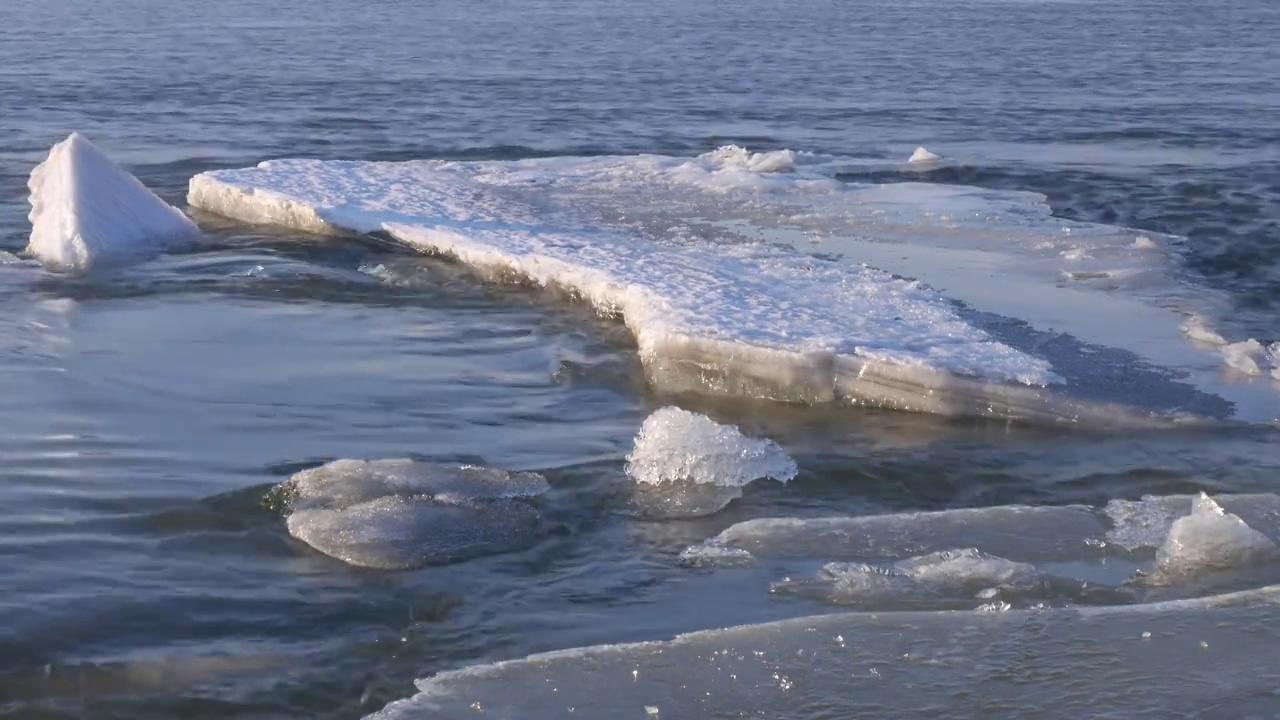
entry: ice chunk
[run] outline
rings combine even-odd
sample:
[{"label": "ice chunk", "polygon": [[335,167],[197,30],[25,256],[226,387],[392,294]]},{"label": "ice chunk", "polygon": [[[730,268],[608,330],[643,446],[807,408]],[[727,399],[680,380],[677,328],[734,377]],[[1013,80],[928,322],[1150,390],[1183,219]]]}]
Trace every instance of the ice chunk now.
[{"label": "ice chunk", "polygon": [[[473,717],[478,702],[491,720],[641,717],[641,706],[660,706],[663,717],[694,718],[907,717],[1076,719],[1084,717],[1165,717],[1195,714],[1228,717],[1265,717],[1274,714],[1275,688],[1280,682],[1280,664],[1259,659],[1274,658],[1280,637],[1275,620],[1280,588],[1268,588],[1198,600],[1102,609],[1015,610],[991,602],[992,612],[839,613],[687,634],[670,640],[608,645],[559,651],[439,673],[417,682],[418,695],[392,703],[370,717],[379,720]],[[1211,635],[1213,641],[1201,648],[1195,640]]]},{"label": "ice chunk", "polygon": [[408,460],[383,460],[369,461],[344,459],[297,473],[273,490],[273,497],[286,513],[289,534],[319,551],[353,565],[386,569],[400,569],[457,561],[480,555],[523,548],[535,540],[540,513],[527,501],[547,491],[546,479],[534,473],[514,473],[472,466],[453,467]]},{"label": "ice chunk", "polygon": [[1222,348],[1222,353],[1225,363],[1233,369],[1249,376],[1258,376],[1263,374],[1257,361],[1265,355],[1265,348],[1256,340],[1251,338],[1245,341],[1229,344]]},{"label": "ice chunk", "polygon": [[1164,578],[1193,574],[1203,570],[1227,568],[1271,558],[1275,555],[1276,545],[1271,539],[1249,526],[1238,516],[1227,512],[1206,494],[1202,493],[1193,500],[1191,513],[1173,522],[1167,538],[1157,551],[1157,573]]},{"label": "ice chunk", "polygon": [[828,600],[839,603],[857,603],[893,600],[905,601],[924,595],[951,594],[965,600],[994,586],[1031,583],[1038,575],[1034,565],[1009,560],[985,553],[975,548],[962,548],[931,553],[888,564],[827,562],[815,580],[785,580],[773,585],[773,592],[805,594],[818,594]]},{"label": "ice chunk", "polygon": [[1209,327],[1203,318],[1197,315],[1190,315],[1182,325],[1182,331],[1190,339],[1212,345],[1227,345],[1227,341],[1220,335]]},{"label": "ice chunk", "polygon": [[133,176],[122,169],[79,133],[72,133],[68,138],[52,147],[46,160],[32,170],[29,181],[32,231],[26,251],[48,267],[61,270],[83,271],[98,263],[110,263],[156,251],[167,244],[188,238],[198,232],[196,226],[181,212],[160,199]]},{"label": "ice chunk", "polygon": [[642,514],[649,517],[689,517],[714,513],[742,494],[741,488],[756,479],[769,478],[786,483],[798,473],[797,465],[777,444],[769,440],[747,438],[736,427],[720,425],[705,416],[673,407],[664,407],[647,417],[635,441],[635,447],[627,457],[626,473],[637,483],[632,500]]},{"label": "ice chunk", "polygon": [[[425,252],[445,254],[486,273],[567,289],[607,314],[620,315],[636,336],[644,366],[652,382],[673,391],[689,390],[811,402],[840,400],[951,414],[1036,414],[1063,415],[1033,389],[1062,382],[1046,361],[1002,343],[960,317],[956,307],[930,288],[862,265],[809,255],[775,242],[723,242],[684,231],[653,212],[699,194],[714,207],[726,207],[712,196],[730,192],[744,195],[743,207],[775,193],[780,201],[843,193],[842,184],[821,176],[819,160],[789,151],[757,155],[732,147],[692,159],[659,157],[559,158],[513,162],[440,162],[378,163],[277,160],[250,169],[204,173],[190,180],[191,205],[248,221],[281,224],[310,231],[384,233]],[[618,198],[627,198],[628,207],[613,207]]]},{"label": "ice chunk", "polygon": [[756,479],[769,478],[783,482],[793,479],[798,471],[796,463],[772,440],[746,438],[737,427],[717,424],[706,416],[669,406],[652,413],[644,422],[635,440],[635,447],[628,457],[627,473],[638,482],[656,485],[670,482],[683,481],[729,487],[741,487]]},{"label": "ice chunk", "polygon": [[931,152],[922,146],[915,149],[909,159],[909,163],[931,163],[941,160],[941,156]]},{"label": "ice chunk", "polygon": [[1137,236],[1133,243],[1133,247],[1137,249],[1147,250],[1148,249],[1154,249],[1158,246],[1152,239],[1146,236]]},{"label": "ice chunk", "polygon": [[[1124,500],[1112,500],[1103,509],[1113,526],[1105,535],[1108,543],[1129,551],[1158,548],[1166,542],[1175,521],[1193,511],[1197,496],[1178,495],[1174,496],[1147,496],[1138,501]],[[1211,501],[1272,539],[1280,538],[1280,496],[1273,494],[1224,494],[1215,496]]]}]

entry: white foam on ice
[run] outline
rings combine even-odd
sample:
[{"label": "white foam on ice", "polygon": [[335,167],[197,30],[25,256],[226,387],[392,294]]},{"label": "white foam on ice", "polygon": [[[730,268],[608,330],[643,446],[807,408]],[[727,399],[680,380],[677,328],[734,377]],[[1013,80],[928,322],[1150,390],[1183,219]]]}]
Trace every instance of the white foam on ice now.
[{"label": "white foam on ice", "polygon": [[795,461],[776,443],[770,440],[748,438],[736,427],[716,423],[704,415],[669,406],[657,410],[646,418],[635,440],[635,447],[627,457],[627,474],[638,482],[656,485],[675,482],[689,482],[731,487],[741,487],[757,479],[770,478],[784,483],[794,478],[798,471]]},{"label": "white foam on ice", "polygon": [[1166,539],[1157,551],[1156,569],[1158,576],[1164,579],[1192,574],[1206,570],[1236,567],[1274,558],[1278,547],[1270,538],[1250,526],[1237,515],[1227,512],[1208,495],[1202,493],[1193,499],[1191,512],[1173,522]]},{"label": "white foam on ice", "polygon": [[941,156],[931,152],[922,146],[918,146],[913,152],[909,158],[908,162],[917,164],[926,163],[932,163],[941,160]]},{"label": "white foam on ice", "polygon": [[115,262],[153,252],[171,243],[191,237],[198,232],[196,226],[180,211],[164,202],[133,176],[122,169],[82,135],[73,132],[68,138],[52,147],[46,159],[32,170],[29,181],[32,232],[26,251],[49,268],[70,271],[84,271],[96,264]]},{"label": "white foam on ice", "polygon": [[272,491],[286,512],[288,533],[317,550],[352,565],[385,569],[402,569],[451,562],[525,546],[534,540],[540,514],[526,501],[544,493],[549,487],[544,477],[534,473],[515,473],[473,466],[445,466],[404,459],[365,461],[345,458],[297,473]]},{"label": "white foam on ice", "polygon": [[1114,717],[1158,717],[1194,713],[1239,717],[1265,716],[1274,710],[1274,688],[1280,681],[1280,665],[1258,661],[1275,655],[1280,586],[1192,600],[1110,608],[1015,610],[991,603],[999,612],[940,612],[838,613],[685,634],[672,639],[568,649],[439,673],[417,681],[417,695],[392,703],[369,717],[380,720],[485,716],[496,720],[643,717],[651,706],[670,717],[794,717],[815,712],[834,717],[876,716],[913,717],[939,713],[958,718],[1029,717],[1076,719],[1097,716],[1100,708]]}]

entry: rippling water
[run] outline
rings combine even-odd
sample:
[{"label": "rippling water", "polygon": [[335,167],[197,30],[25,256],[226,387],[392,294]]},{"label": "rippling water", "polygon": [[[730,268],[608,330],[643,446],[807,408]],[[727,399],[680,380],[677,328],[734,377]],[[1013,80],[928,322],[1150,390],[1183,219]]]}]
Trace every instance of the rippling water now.
[{"label": "rippling water", "polygon": [[[893,413],[661,395],[646,385],[630,334],[580,305],[522,287],[487,284],[459,266],[378,243],[256,229],[196,213],[206,234],[194,246],[136,266],[73,278],[15,259],[0,266],[0,385],[7,431],[0,441],[0,715],[87,717],[357,717],[415,693],[412,681],[446,669],[568,647],[632,641],[833,610],[822,602],[769,595],[766,574],[690,571],[677,556],[736,522],[766,515],[868,514],[1016,504],[1098,504],[1150,494],[1275,492],[1280,453],[1270,426],[1117,435]],[[953,161],[932,171],[854,170],[848,181],[952,183],[1044,193],[1059,216],[1178,235],[1174,253],[1184,281],[1226,297],[1225,323],[1241,337],[1280,340],[1280,151],[1278,147],[1280,5],[1259,0],[1228,3],[978,0],[839,3],[704,3],[565,0],[362,4],[344,0],[182,3],[54,0],[0,7],[0,250],[20,253],[27,239],[26,173],[69,130],[83,131],[163,197],[181,207],[192,174],[276,157],[505,159],[582,154],[698,154],[724,144],[900,160],[922,143]],[[554,529],[528,551],[400,573],[351,568],[290,539],[267,491],[293,472],[338,457],[407,457],[544,471],[553,486],[543,509]],[[800,464],[800,477],[785,486],[760,483],[722,513],[698,520],[642,522],[627,513],[622,464],[645,415],[673,401],[781,444]],[[1173,596],[1252,588],[1277,580],[1267,569],[1219,578]],[[1262,675],[1280,666],[1280,651],[1250,648]],[[1280,700],[1257,689],[1256,710],[1274,713]],[[1280,621],[1275,608],[1247,616],[1259,628]],[[1211,639],[1214,618],[1188,622]]]}]

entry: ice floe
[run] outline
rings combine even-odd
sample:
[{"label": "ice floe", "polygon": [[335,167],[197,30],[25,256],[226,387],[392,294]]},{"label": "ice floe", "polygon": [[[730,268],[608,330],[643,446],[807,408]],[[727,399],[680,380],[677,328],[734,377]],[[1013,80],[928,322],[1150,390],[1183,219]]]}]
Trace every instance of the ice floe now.
[{"label": "ice floe", "polygon": [[1252,572],[1259,569],[1280,581],[1280,567],[1272,567],[1280,531],[1280,495],[1151,496],[1138,501],[1116,500],[1105,506],[1009,506],[879,515],[759,518],[738,523],[681,553],[681,564],[703,568],[750,569],[777,593],[802,596],[827,602],[882,608],[974,608],[974,598],[1010,603],[1015,607],[1041,605],[1131,603],[1155,593],[1161,597],[1199,591],[1189,581],[1211,571]]},{"label": "ice floe", "polygon": [[1280,588],[1267,588],[1193,600],[1114,608],[1016,610],[989,602],[980,612],[841,613],[691,633],[667,640],[570,649],[443,672],[418,681],[416,696],[392,703],[369,717],[379,720],[482,717],[498,720],[646,717],[700,718],[705,717],[915,717],[941,713],[952,718],[1075,718],[1096,716],[1147,717],[1200,714],[1228,717],[1263,717],[1273,712],[1280,665],[1273,662],[1280,637],[1275,621]]},{"label": "ice floe", "polygon": [[116,262],[147,255],[175,242],[189,238],[199,231],[182,212],[167,204],[80,134],[72,133],[68,138],[52,147],[47,158],[31,172],[29,182],[32,232],[26,251],[49,268],[66,271],[85,271],[95,264]]},{"label": "ice floe", "polygon": [[747,438],[736,427],[717,424],[706,416],[673,407],[664,407],[651,414],[644,422],[627,459],[626,472],[636,483],[632,501],[641,514],[651,517],[690,517],[716,512],[741,495],[743,486],[757,479],[768,478],[786,483],[799,472],[796,464],[779,445],[769,440]]},{"label": "ice floe", "polygon": [[273,497],[285,513],[288,533],[317,550],[353,565],[385,569],[404,569],[431,564],[441,564],[525,547],[535,540],[541,517],[530,501],[548,490],[546,479],[535,473],[516,473],[474,466],[445,466],[405,459],[367,461],[344,459],[299,472],[273,489]]},{"label": "ice floe", "polygon": [[[1107,424],[1166,424],[1193,414],[1220,418],[1233,412],[1216,376],[1142,371],[1145,362],[1181,371],[1199,359],[1178,332],[1176,312],[1149,299],[1171,293],[1169,258],[1135,245],[1133,231],[1054,219],[1042,195],[918,183],[862,184],[838,181],[850,160],[789,150],[758,153],[730,145],[692,158],[654,155],[544,158],[516,161],[416,161],[397,163],[273,159],[251,168],[203,173],[191,179],[188,198],[191,205],[247,222],[276,224],[316,233],[379,233],[424,252],[450,256],[486,275],[562,289],[623,320],[636,337],[647,378],[662,389],[808,402],[847,402],[943,414]],[[1083,341],[1132,347],[1150,357],[1108,356],[1062,339],[1067,331]],[[999,318],[999,313],[1053,326],[1050,335]],[[1078,278],[1079,290],[1059,288],[1064,269]],[[968,311],[951,300],[957,297],[997,316]],[[946,295],[908,277],[945,286]],[[1268,415],[1270,408],[1248,408],[1247,416]]]}]

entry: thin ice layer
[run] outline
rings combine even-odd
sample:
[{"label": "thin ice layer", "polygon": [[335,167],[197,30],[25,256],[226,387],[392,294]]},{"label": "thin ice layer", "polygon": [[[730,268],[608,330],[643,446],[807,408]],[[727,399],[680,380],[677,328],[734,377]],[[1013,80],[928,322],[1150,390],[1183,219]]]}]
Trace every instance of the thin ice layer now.
[{"label": "thin ice layer", "polygon": [[32,232],[26,251],[49,268],[82,272],[97,263],[112,262],[152,252],[167,244],[187,238],[198,232],[196,226],[181,212],[160,199],[133,176],[122,169],[79,133],[72,133],[68,138],[52,147],[46,160],[31,171],[29,182]]},{"label": "thin ice layer", "polygon": [[770,243],[717,242],[683,227],[660,231],[634,224],[598,198],[617,185],[643,197],[648,187],[667,193],[684,186],[705,194],[749,192],[778,195],[840,192],[840,184],[805,169],[820,161],[797,153],[754,155],[729,150],[690,160],[666,158],[555,159],[509,163],[269,161],[249,169],[206,173],[191,179],[191,204],[246,221],[280,224],[311,231],[385,232],[422,250],[447,254],[480,269],[571,290],[606,312],[620,314],[636,335],[648,371],[660,382],[678,370],[711,372],[705,386],[727,393],[815,401],[860,394],[885,404],[927,403],[915,386],[942,387],[966,378],[1040,386],[1060,381],[1047,362],[997,341],[959,316],[955,307],[930,289],[867,267],[818,257]]},{"label": "thin ice layer", "polygon": [[1280,665],[1270,661],[1280,640],[1280,588],[1268,588],[1210,598],[1112,609],[1021,611],[988,614],[963,612],[844,613],[687,634],[665,641],[609,645],[561,651],[441,673],[417,682],[418,695],[392,704],[371,716],[379,720],[563,718],[775,718],[854,717],[1044,718],[1205,716],[1210,717],[1265,717],[1275,711]]},{"label": "thin ice layer", "polygon": [[285,511],[288,533],[319,551],[353,565],[385,569],[403,569],[458,561],[477,556],[522,548],[534,541],[539,524],[539,512],[526,501],[548,490],[545,478],[533,473],[514,473],[472,466],[453,467],[408,460],[383,460],[369,461],[344,459],[297,473],[274,489],[273,494]]}]

